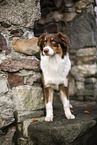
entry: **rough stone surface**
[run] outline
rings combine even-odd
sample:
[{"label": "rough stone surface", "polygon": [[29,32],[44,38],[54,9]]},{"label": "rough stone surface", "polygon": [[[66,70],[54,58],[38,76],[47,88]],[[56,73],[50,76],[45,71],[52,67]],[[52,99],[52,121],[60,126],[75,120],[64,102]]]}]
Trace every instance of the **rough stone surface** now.
[{"label": "rough stone surface", "polygon": [[[17,116],[16,119],[17,117],[17,122],[23,122],[24,120],[29,118],[29,119],[38,117],[38,118],[42,116],[44,116],[44,109],[41,110],[41,109],[37,110],[33,110],[29,111],[31,110],[27,111],[22,111],[20,110],[16,111],[17,115]],[[44,103],[43,106],[42,108],[44,108]]]},{"label": "rough stone surface", "polygon": [[34,55],[39,51],[39,47],[37,45],[38,38],[34,37],[31,39],[26,40],[28,39],[14,39],[12,42],[14,48],[16,52],[20,52],[28,55]]},{"label": "rough stone surface", "polygon": [[5,39],[1,33],[0,35],[0,52],[2,50],[6,50],[7,48],[7,44]]},{"label": "rough stone surface", "polygon": [[68,26],[69,28],[67,33],[70,39],[70,47],[76,49],[83,47],[90,46],[95,46],[94,34],[95,22],[95,18],[92,14],[84,12],[83,12],[81,16],[80,16],[76,19],[72,20],[72,22],[70,22]]},{"label": "rough stone surface", "polygon": [[[97,107],[95,103],[91,102],[87,102],[71,101],[71,105],[72,104],[74,108],[72,110],[76,117],[76,119],[72,120],[67,120],[64,116],[62,105],[59,103],[61,103],[57,97],[57,99],[54,103],[54,111],[55,115],[54,120],[53,122],[41,122],[43,123],[36,121],[38,122],[31,123],[28,129],[29,136],[31,140],[32,140],[34,144],[38,144],[43,145],[41,144],[48,145],[50,144],[55,145],[59,144],[66,145],[78,145],[76,144],[83,145],[81,144],[89,145],[95,144],[97,143],[96,136],[97,131],[94,130],[97,128],[97,126],[95,118],[97,118]],[[89,141],[91,141],[90,144],[89,143]],[[94,140],[93,138],[94,136]]]},{"label": "rough stone surface", "polygon": [[72,71],[71,69],[73,75],[77,75],[78,72],[79,74],[79,72],[83,74],[84,75],[89,75],[87,76],[91,75],[95,75],[96,71],[96,64],[91,64],[93,65],[84,64],[86,65],[80,65],[72,67]]},{"label": "rough stone surface", "polygon": [[42,77],[40,73],[37,73],[31,76],[32,75],[30,75],[26,77],[24,77],[24,84],[31,85],[35,84],[39,85],[37,84],[41,85],[42,79]]},{"label": "rough stone surface", "polygon": [[10,93],[6,95],[0,95],[0,111],[1,109],[0,114],[0,128],[6,127],[7,126],[13,123],[15,120],[13,113],[14,111],[13,102],[10,96]]},{"label": "rough stone surface", "polygon": [[23,133],[24,137],[28,137],[28,129],[29,125],[33,122],[33,123],[39,121],[37,122],[42,122],[46,119],[43,117],[39,118],[37,118],[27,119],[23,121]]},{"label": "rough stone surface", "polygon": [[64,13],[64,17],[65,21],[69,22],[70,21],[76,17],[78,15],[75,13]]},{"label": "rough stone surface", "polygon": [[29,111],[33,110],[42,109],[44,108],[43,101],[43,95],[42,88],[38,87],[31,86],[25,85],[23,86],[14,87],[12,90],[13,96],[13,97],[16,109],[16,110],[23,111]]},{"label": "rough stone surface", "polygon": [[1,32],[0,34],[0,51],[5,51],[6,56],[7,55],[11,53],[11,49],[12,48],[8,47],[8,43],[2,34]]},{"label": "rough stone surface", "polygon": [[7,87],[8,83],[7,76],[5,74],[1,73],[0,74],[0,94],[3,93],[9,92],[8,91],[8,85]]},{"label": "rough stone surface", "polygon": [[39,1],[27,0],[20,2],[22,1],[16,0],[17,1],[12,0],[10,1],[6,0],[6,1],[4,4],[2,0],[1,2],[1,10],[0,8],[1,13],[0,22],[4,22],[10,24],[19,25],[23,27],[33,27],[34,23],[34,21],[40,18],[40,14],[39,9],[40,9],[40,5]]},{"label": "rough stone surface", "polygon": [[15,127],[10,127],[12,128],[9,128],[7,133],[5,135],[1,136],[0,137],[0,144],[3,145],[14,145],[13,140],[13,139],[16,129]]},{"label": "rough stone surface", "polygon": [[23,76],[16,75],[11,73],[8,73],[8,81],[11,88],[14,87],[19,86],[24,84],[24,81]]},{"label": "rough stone surface", "polygon": [[92,0],[87,0],[89,1],[85,0],[81,0],[77,2],[76,1],[75,7],[79,9],[83,9],[84,8],[88,5],[89,5],[90,2],[91,4]]},{"label": "rough stone surface", "polygon": [[[71,121],[69,120],[67,124],[67,121],[60,121],[62,122],[59,121],[55,123],[49,123],[49,126],[48,124],[43,122],[41,123],[39,123],[31,124],[29,128],[30,134],[30,136],[32,140],[35,144],[38,144],[43,145],[41,144],[48,145],[50,144],[55,145],[60,144],[64,145],[64,144],[68,145],[73,142],[76,138],[82,134],[87,130],[95,125],[95,121],[87,121],[83,120],[81,121],[77,120],[75,121]],[[41,136],[40,134],[41,131]]]},{"label": "rough stone surface", "polygon": [[21,37],[24,33],[22,29],[13,29],[15,30],[11,30],[10,35],[11,33],[11,37]]},{"label": "rough stone surface", "polygon": [[22,69],[27,69],[36,71],[40,71],[39,65],[40,67],[39,61],[38,61],[34,59],[33,60],[31,59],[27,59],[21,58],[23,59],[19,59],[15,58],[17,59],[5,59],[0,65],[1,70],[11,72],[16,72]]},{"label": "rough stone surface", "polygon": [[94,56],[96,52],[96,48],[95,47],[93,48],[87,48],[79,49],[76,54],[78,58],[79,57],[85,57]]}]

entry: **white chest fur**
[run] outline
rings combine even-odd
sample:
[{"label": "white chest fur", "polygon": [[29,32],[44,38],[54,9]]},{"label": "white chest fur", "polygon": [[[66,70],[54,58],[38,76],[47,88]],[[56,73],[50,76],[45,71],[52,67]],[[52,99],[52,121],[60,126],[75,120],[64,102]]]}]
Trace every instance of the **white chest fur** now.
[{"label": "white chest fur", "polygon": [[71,64],[68,53],[66,56],[65,55],[63,59],[58,55],[57,54],[53,56],[45,56],[47,55],[43,56],[41,54],[41,61],[40,65],[43,73],[44,78],[44,82],[46,86],[52,86],[57,89],[58,89],[58,85],[60,84],[64,84],[64,86],[67,86],[67,78],[66,78],[71,68]]}]

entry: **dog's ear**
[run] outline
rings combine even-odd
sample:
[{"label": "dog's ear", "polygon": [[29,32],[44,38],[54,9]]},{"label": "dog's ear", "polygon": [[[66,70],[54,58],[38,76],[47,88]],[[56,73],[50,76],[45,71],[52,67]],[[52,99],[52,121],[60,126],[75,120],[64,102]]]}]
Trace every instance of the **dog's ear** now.
[{"label": "dog's ear", "polygon": [[67,54],[65,53],[68,52],[68,47],[70,43],[69,39],[66,35],[61,33],[62,32],[58,32],[58,34],[57,34],[60,39],[60,44],[63,50],[63,55]]},{"label": "dog's ear", "polygon": [[44,42],[44,41],[46,34],[47,33],[43,33],[38,39],[38,43],[37,44],[40,48],[42,50]]}]

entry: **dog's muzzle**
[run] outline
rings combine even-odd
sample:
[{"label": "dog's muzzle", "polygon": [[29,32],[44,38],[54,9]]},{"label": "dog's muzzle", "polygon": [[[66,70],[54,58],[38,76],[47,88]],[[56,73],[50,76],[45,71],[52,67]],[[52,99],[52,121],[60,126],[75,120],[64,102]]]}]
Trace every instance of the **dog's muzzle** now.
[{"label": "dog's muzzle", "polygon": [[50,46],[47,46],[43,48],[43,55],[54,55],[54,51],[53,50]]}]

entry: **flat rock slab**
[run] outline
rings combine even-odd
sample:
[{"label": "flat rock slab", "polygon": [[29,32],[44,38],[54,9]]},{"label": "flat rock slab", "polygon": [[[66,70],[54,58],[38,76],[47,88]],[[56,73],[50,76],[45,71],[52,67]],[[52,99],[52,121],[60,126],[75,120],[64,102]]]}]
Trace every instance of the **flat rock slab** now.
[{"label": "flat rock slab", "polygon": [[31,39],[14,39],[12,42],[13,46],[15,50],[15,51],[29,55],[34,55],[39,51],[39,47],[37,46],[38,38],[34,37]]},{"label": "flat rock slab", "polygon": [[14,104],[16,108],[16,110],[21,111],[30,111],[35,110],[42,109],[44,108],[43,93],[42,89],[41,87],[37,87],[26,85],[23,86],[13,87],[12,91]]},{"label": "flat rock slab", "polygon": [[63,120],[55,122],[49,122],[51,123],[46,122],[31,124],[29,128],[30,136],[32,140],[35,144],[44,145],[51,145],[49,144],[54,145],[60,144],[62,145],[66,144],[67,145],[73,142],[77,137],[81,135],[90,128],[94,126],[95,125],[95,121],[87,120],[88,121],[84,120],[64,120],[63,118]]},{"label": "flat rock slab", "polygon": [[3,96],[5,95],[1,95],[0,98],[0,129],[4,128],[15,122],[15,119],[13,113],[14,112],[13,103],[9,95]]},{"label": "flat rock slab", "polygon": [[23,69],[32,70],[36,71],[40,71],[40,65],[39,61],[38,61],[35,59],[27,59],[24,58],[20,59],[6,59],[3,61],[2,62],[0,65],[0,69],[4,71],[12,72],[16,72]]},{"label": "flat rock slab", "polygon": [[[81,104],[81,105],[77,102],[76,101],[74,102],[73,100],[73,104],[75,104],[75,108],[73,110],[76,117],[76,119],[74,120],[68,120],[65,118],[63,113],[61,104],[55,103],[54,109],[55,117],[53,122],[37,122],[31,123],[28,129],[29,134],[30,138],[34,144],[43,145],[58,145],[56,144],[65,145],[83,145],[81,144],[88,145],[93,145],[96,143],[97,143],[96,139],[97,131],[97,126],[95,118],[97,118],[97,109],[96,105],[88,104],[85,105],[85,103]],[[91,110],[93,111],[89,112],[91,108]],[[83,108],[82,106],[84,104]],[[76,105],[75,103],[76,102]]]}]

